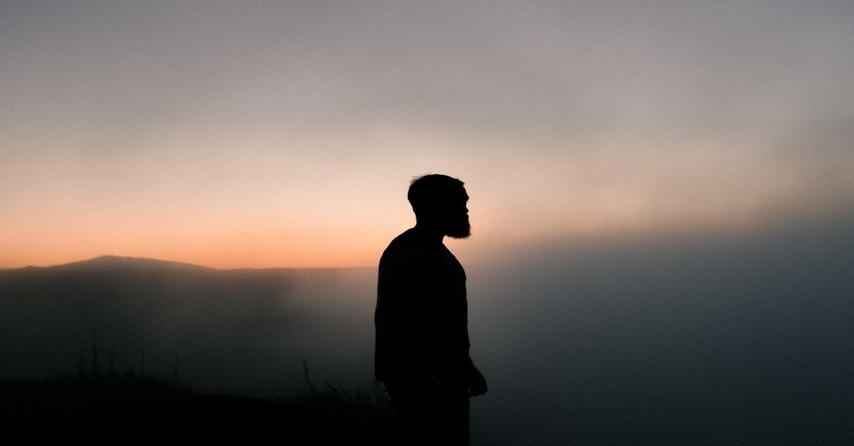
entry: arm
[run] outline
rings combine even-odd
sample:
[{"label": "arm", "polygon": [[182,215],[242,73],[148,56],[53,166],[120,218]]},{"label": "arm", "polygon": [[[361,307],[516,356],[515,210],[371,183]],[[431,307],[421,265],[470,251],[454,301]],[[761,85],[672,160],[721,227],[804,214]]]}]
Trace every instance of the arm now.
[{"label": "arm", "polygon": [[392,250],[386,253],[379,272],[378,293],[378,304],[376,316],[378,345],[382,348],[388,372],[396,378],[413,378],[427,374],[423,361],[423,328],[419,317],[421,303],[425,286],[423,274],[424,254],[418,246],[410,245],[399,245]]}]

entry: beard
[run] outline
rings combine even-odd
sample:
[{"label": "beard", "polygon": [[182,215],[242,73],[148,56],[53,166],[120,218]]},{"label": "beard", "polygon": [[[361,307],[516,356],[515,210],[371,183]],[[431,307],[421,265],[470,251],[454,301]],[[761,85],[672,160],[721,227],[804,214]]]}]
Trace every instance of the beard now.
[{"label": "beard", "polygon": [[463,239],[468,238],[471,234],[471,227],[467,214],[447,222],[445,234],[447,236],[456,239]]}]

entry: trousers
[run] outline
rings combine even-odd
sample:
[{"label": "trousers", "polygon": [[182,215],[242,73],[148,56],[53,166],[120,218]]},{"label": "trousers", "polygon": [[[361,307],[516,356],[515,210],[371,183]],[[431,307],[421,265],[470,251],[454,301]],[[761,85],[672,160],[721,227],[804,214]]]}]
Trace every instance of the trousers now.
[{"label": "trousers", "polygon": [[467,386],[462,384],[430,383],[420,380],[410,380],[402,379],[383,382],[394,404],[403,444],[424,445],[443,445],[464,446],[469,444],[469,398]]}]

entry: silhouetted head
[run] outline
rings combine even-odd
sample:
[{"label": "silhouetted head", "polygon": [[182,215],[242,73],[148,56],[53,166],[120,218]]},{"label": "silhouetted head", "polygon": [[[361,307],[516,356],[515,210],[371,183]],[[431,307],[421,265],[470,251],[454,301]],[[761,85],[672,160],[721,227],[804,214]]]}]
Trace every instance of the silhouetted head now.
[{"label": "silhouetted head", "polygon": [[466,203],[469,198],[464,187],[464,183],[458,179],[439,174],[430,174],[413,179],[407,197],[415,213],[418,224],[427,225],[437,228],[445,235],[454,238],[467,238],[471,234]]}]

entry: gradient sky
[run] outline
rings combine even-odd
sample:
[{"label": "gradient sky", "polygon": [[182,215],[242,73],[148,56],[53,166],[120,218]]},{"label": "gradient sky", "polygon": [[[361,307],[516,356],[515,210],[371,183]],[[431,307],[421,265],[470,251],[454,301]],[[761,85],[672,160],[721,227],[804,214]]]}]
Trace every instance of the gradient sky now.
[{"label": "gradient sky", "polygon": [[223,268],[290,266],[373,266],[390,238],[415,222],[404,196],[414,175],[441,171],[467,182],[474,236],[471,241],[450,243],[466,259],[478,259],[528,242],[655,233],[761,230],[764,225],[794,216],[825,215],[854,207],[854,3],[846,1],[432,2],[2,1],[0,10],[0,268],[63,263],[107,254],[166,259]]}]

